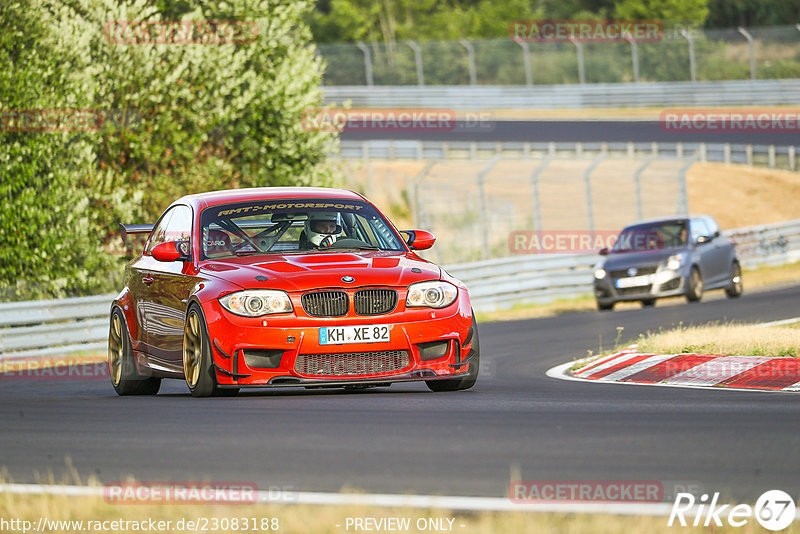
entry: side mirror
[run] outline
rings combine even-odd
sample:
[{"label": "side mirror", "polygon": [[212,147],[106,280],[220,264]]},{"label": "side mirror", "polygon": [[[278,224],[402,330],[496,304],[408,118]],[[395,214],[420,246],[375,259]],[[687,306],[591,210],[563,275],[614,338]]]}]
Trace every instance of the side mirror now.
[{"label": "side mirror", "polygon": [[609,250],[607,247],[605,247],[601,249],[600,248],[599,255],[605,256],[609,254]]},{"label": "side mirror", "polygon": [[432,233],[422,230],[409,230],[402,233],[409,235],[405,242],[409,247],[415,250],[423,250],[431,248],[435,242],[436,238]]},{"label": "side mirror", "polygon": [[713,236],[708,236],[702,235],[697,238],[696,243],[699,245],[709,242],[713,239]]},{"label": "side mirror", "polygon": [[172,262],[180,260],[188,260],[188,241],[172,241],[168,242],[162,243],[153,248],[151,252],[154,259],[163,262]]}]

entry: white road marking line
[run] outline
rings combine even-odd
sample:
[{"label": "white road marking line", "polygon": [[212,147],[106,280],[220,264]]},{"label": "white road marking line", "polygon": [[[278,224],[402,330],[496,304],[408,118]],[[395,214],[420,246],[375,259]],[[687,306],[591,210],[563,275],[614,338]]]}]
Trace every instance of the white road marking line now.
[{"label": "white road marking line", "polygon": [[[459,511],[573,513],[629,515],[668,516],[673,503],[605,502],[576,502],[548,501],[516,503],[507,498],[492,497],[403,495],[397,494],[356,494],[312,492],[284,492],[277,499],[267,491],[258,491],[258,503],[265,503],[342,506],[347,505],[361,505],[400,508],[423,508]],[[0,493],[35,495],[53,495],[73,497],[104,497],[104,487],[91,487],[60,485],[19,484],[1,484]]]},{"label": "white road marking line", "polygon": [[753,326],[761,328],[762,327],[780,326],[800,322],[800,317],[791,318],[782,320],[778,320],[769,322],[755,324]]}]

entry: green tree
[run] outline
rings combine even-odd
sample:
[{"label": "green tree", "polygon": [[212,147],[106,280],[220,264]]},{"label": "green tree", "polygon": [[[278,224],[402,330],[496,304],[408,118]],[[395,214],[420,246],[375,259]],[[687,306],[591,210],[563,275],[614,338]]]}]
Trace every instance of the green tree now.
[{"label": "green tree", "polygon": [[634,20],[660,20],[665,23],[701,25],[709,15],[708,0],[621,0],[615,4],[615,17],[619,19]]}]

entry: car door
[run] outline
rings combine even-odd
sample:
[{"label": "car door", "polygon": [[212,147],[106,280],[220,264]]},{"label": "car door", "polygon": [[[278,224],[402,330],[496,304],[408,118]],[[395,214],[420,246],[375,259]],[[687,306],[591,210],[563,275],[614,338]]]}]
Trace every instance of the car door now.
[{"label": "car door", "polygon": [[690,220],[690,233],[691,239],[694,249],[694,261],[699,267],[701,275],[703,279],[704,285],[708,286],[718,276],[715,265],[715,253],[713,239],[702,242],[697,242],[701,238],[710,238],[710,231],[704,219],[700,218]]},{"label": "car door", "polygon": [[150,251],[159,244],[172,241],[185,241],[189,243],[188,250],[191,250],[192,209],[185,205],[175,205],[165,215],[163,229],[157,227],[145,253],[149,259],[148,268],[144,280],[148,287],[146,291],[147,299],[146,309],[147,341],[150,355],[155,362],[173,371],[180,371],[182,367],[182,348],[185,317],[188,297],[196,281],[193,264],[189,261],[160,262],[151,257]]},{"label": "car door", "polygon": [[714,256],[713,263],[715,271],[718,275],[715,280],[720,283],[729,281],[731,274],[730,270],[731,268],[733,255],[733,246],[729,239],[722,235],[718,226],[712,217],[706,218],[706,224],[714,238]]}]

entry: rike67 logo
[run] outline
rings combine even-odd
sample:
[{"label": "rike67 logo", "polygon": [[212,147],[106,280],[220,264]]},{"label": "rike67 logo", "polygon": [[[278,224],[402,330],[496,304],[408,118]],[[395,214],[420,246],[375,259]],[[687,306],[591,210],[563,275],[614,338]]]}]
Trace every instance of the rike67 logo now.
[{"label": "rike67 logo", "polygon": [[687,493],[680,493],[676,496],[667,525],[671,526],[675,525],[688,526],[687,521],[691,521],[691,525],[708,527],[712,525],[722,527],[724,522],[733,527],[742,527],[754,518],[764,528],[771,531],[779,531],[785,529],[794,521],[796,514],[796,508],[794,500],[786,492],[779,490],[768,490],[757,499],[755,506],[744,504],[731,505],[727,504],[719,504],[719,492],[714,493],[709,502],[709,494],[702,494],[698,503],[693,494]]}]

